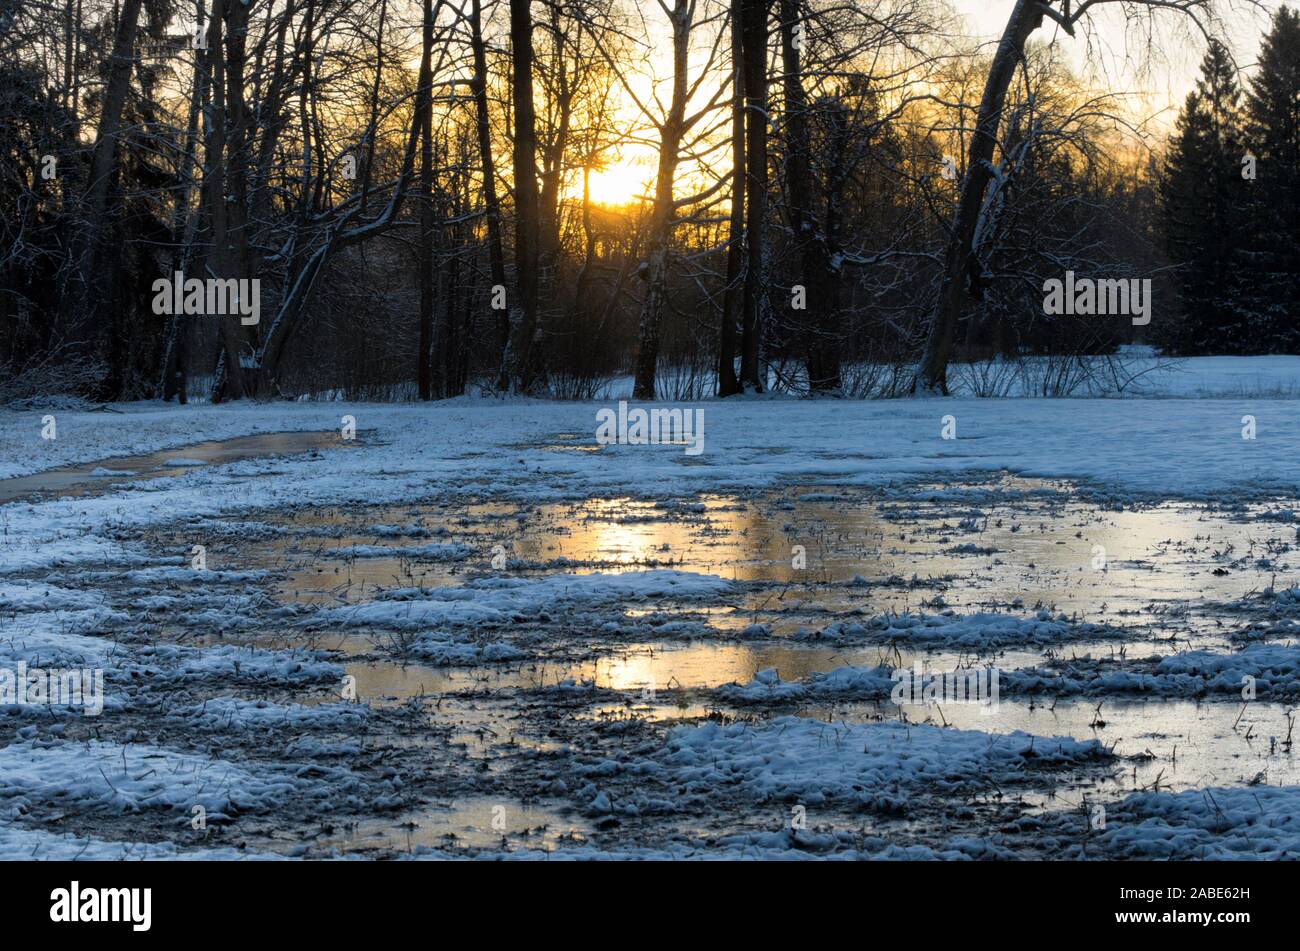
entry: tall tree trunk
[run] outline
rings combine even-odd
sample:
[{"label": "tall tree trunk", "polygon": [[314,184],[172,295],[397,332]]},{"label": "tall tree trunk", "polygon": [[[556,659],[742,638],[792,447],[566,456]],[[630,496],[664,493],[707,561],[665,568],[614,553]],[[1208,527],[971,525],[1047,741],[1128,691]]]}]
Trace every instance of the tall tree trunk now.
[{"label": "tall tree trunk", "polygon": [[596,265],[596,235],[592,220],[590,192],[590,163],[583,166],[583,185],[581,213],[584,247],[583,262],[575,280],[574,313],[577,318],[591,310],[587,295],[590,290],[592,273]]},{"label": "tall tree trunk", "polygon": [[[214,233],[215,277],[243,281],[252,278],[248,234],[248,185],[249,119],[245,102],[245,72],[249,8],[240,0],[226,0],[221,10],[225,20],[224,108],[229,130],[224,146],[224,189],[220,199],[224,207],[224,226],[219,241]],[[225,368],[222,391],[214,399],[238,399],[248,394],[244,372],[246,360],[257,352],[256,328],[242,324],[241,314],[237,312],[219,318]],[[217,19],[217,4],[222,0],[215,0],[213,18]],[[218,62],[222,58],[218,41]]]},{"label": "tall tree trunk", "polygon": [[[496,188],[495,164],[492,152],[490,117],[487,89],[488,82],[485,45],[482,32],[481,0],[472,0],[470,20],[472,53],[474,65],[473,91],[475,102],[475,123],[481,173],[483,178],[482,189],[486,219],[491,280],[493,286],[505,287],[507,282],[504,259],[500,211]],[[500,356],[500,369],[498,375],[498,388],[503,391],[509,387],[508,356],[510,329],[510,309],[503,309],[498,313],[497,344]]]},{"label": "tall tree trunk", "polygon": [[[275,40],[275,53],[269,82],[259,104],[259,116],[262,126],[258,158],[255,166],[252,204],[254,220],[263,220],[269,216],[274,193],[269,183],[281,136],[288,123],[287,103],[291,90],[292,68],[286,68],[286,39],[288,27],[294,20],[297,0],[289,0],[280,18]],[[261,267],[260,254],[256,266]]]},{"label": "tall tree trunk", "polygon": [[561,246],[560,193],[571,124],[574,94],[565,60],[565,35],[561,18],[563,14],[560,4],[548,4],[557,87],[551,109],[558,113],[553,136],[542,151],[542,168],[540,176],[539,239],[539,266],[550,287],[558,264]]},{"label": "tall tree trunk", "polygon": [[655,381],[660,341],[660,328],[665,301],[670,247],[675,216],[674,187],[680,144],[684,131],[685,111],[688,91],[689,45],[693,4],[688,0],[676,0],[671,16],[673,34],[673,70],[672,95],[668,113],[660,127],[660,141],[654,202],[649,232],[647,287],[641,310],[639,344],[635,370],[634,398],[652,401],[655,397]]},{"label": "tall tree trunk", "polygon": [[86,263],[91,272],[82,279],[89,286],[93,277],[103,234],[109,194],[117,160],[121,119],[134,65],[134,46],[142,0],[126,0],[119,15],[95,144],[85,199],[88,243],[91,257]]},{"label": "tall tree trunk", "polygon": [[532,73],[533,51],[530,0],[510,0],[510,24],[515,134],[513,156],[516,215],[516,296],[514,307],[518,314],[514,345],[514,374],[521,392],[529,393],[544,375],[540,365],[540,322],[538,317],[539,203],[536,173],[536,139]]},{"label": "tall tree trunk", "polygon": [[[63,155],[71,157],[78,148],[80,126],[77,118],[79,84],[74,79],[80,74],[80,35],[77,25],[80,21],[81,11],[80,0],[66,0],[65,47],[62,105],[68,120],[61,131]],[[76,202],[77,192],[72,175],[60,176],[61,198],[64,212],[69,211]],[[66,235],[68,223],[73,216],[65,214],[64,221],[60,226],[61,232]]]},{"label": "tall tree trunk", "polygon": [[[198,118],[207,98],[206,73],[196,55],[183,152],[177,173],[178,191],[172,229],[179,246],[173,256],[172,272],[187,273],[194,257],[194,245],[202,210],[202,200],[197,208],[192,206],[195,183],[195,159],[198,148]],[[161,362],[162,377],[156,392],[165,402],[177,397],[182,405],[187,402],[188,354],[189,330],[185,315],[173,314],[168,319]],[[196,24],[203,22],[203,0],[196,0]]]},{"label": "tall tree trunk", "polygon": [[[843,334],[843,327],[839,318],[844,254],[838,240],[845,191],[853,172],[853,163],[849,154],[851,135],[849,111],[841,101],[824,105],[829,132],[826,150],[828,155],[825,183],[825,216],[822,225],[829,258],[826,272],[828,281],[825,294],[827,311],[832,315],[832,326],[835,336]],[[838,342],[836,342],[835,370],[838,376],[840,371]],[[842,375],[839,385],[842,391]]]},{"label": "tall tree trunk", "polygon": [[[381,0],[380,10],[376,35],[376,62],[375,73],[371,91],[371,101],[370,118],[367,126],[365,163],[360,186],[362,213],[366,209],[372,175],[380,112],[380,96],[385,65],[383,41],[387,9],[387,0]],[[429,18],[428,3],[426,2],[425,18]]]},{"label": "tall tree trunk", "polygon": [[469,134],[461,129],[458,163],[463,170],[459,175],[460,187],[457,194],[455,238],[458,257],[463,257],[463,279],[458,282],[459,296],[458,305],[459,315],[453,318],[455,347],[448,377],[448,396],[454,397],[464,395],[469,370],[473,322],[473,305],[479,267],[474,259],[473,225],[468,220],[474,209],[472,193],[473,184],[469,170],[473,163],[472,155],[474,150]]},{"label": "tall tree trunk", "polygon": [[952,350],[957,322],[966,299],[968,278],[980,265],[974,253],[974,242],[979,226],[985,192],[991,179],[998,132],[1008,90],[1016,68],[1022,59],[1027,38],[1041,23],[1043,15],[1033,0],[1017,0],[989,69],[974,132],[969,143],[966,170],[954,223],[946,250],[944,271],[937,304],[921,363],[913,382],[912,391],[948,393],[946,372]]},{"label": "tall tree trunk", "polygon": [[432,363],[434,304],[433,265],[433,167],[431,70],[433,37],[432,0],[423,0],[423,15],[422,56],[420,70],[421,81],[416,96],[417,121],[422,124],[421,145],[420,197],[419,274],[420,299],[417,365],[417,380],[419,399],[426,401],[432,399]]},{"label": "tall tree trunk", "polygon": [[[65,0],[64,23],[64,49],[63,88],[61,92],[61,104],[66,114],[70,109],[73,84],[74,48],[76,47],[75,32],[77,21],[74,17],[75,9],[73,0]],[[13,9],[17,9],[16,2]]]},{"label": "tall tree trunk", "polygon": [[729,234],[726,264],[726,281],[720,326],[718,374],[718,397],[725,397],[741,392],[735,367],[736,325],[740,310],[745,251],[744,242],[744,193],[746,180],[745,133],[745,100],[743,67],[742,0],[732,0],[729,14],[733,82],[731,143],[732,151]]},{"label": "tall tree trunk", "polygon": [[745,77],[747,138],[746,163],[747,187],[747,265],[744,284],[740,384],[748,392],[761,392],[765,389],[760,366],[761,342],[769,311],[769,267],[766,228],[768,107],[767,98],[767,0],[742,0],[743,65]]},{"label": "tall tree trunk", "polygon": [[[442,251],[440,270],[442,279],[441,314],[435,329],[435,390],[438,398],[446,398],[454,385],[454,372],[458,341],[456,313],[460,291],[460,265],[461,249],[458,243],[458,225],[441,227],[439,246]],[[444,219],[448,217],[458,218],[457,209],[459,202],[459,172],[447,177],[445,186],[439,188],[439,206],[445,209]],[[444,168],[452,163],[452,144],[448,135],[444,140]]]},{"label": "tall tree trunk", "polygon": [[809,390],[812,395],[838,393],[841,387],[839,357],[839,333],[835,295],[836,276],[833,272],[828,234],[819,221],[813,197],[813,177],[811,157],[811,139],[807,98],[804,90],[799,44],[796,39],[800,16],[799,0],[780,0],[780,12],[785,109],[784,129],[787,141],[786,188],[789,200],[789,221],[800,256],[800,274],[805,296],[805,308],[798,321],[802,333]]},{"label": "tall tree trunk", "polygon": [[[80,114],[80,98],[81,84],[74,81],[71,100],[71,110],[72,120],[69,135],[70,140],[74,142],[78,141],[81,129]],[[74,31],[72,73],[74,77],[80,75],[82,62],[80,36],[78,32]],[[83,0],[76,0],[74,23],[81,23],[83,12]]]},{"label": "tall tree trunk", "polygon": [[[213,0],[207,35],[208,82],[210,94],[205,116],[204,174],[203,179],[207,200],[210,243],[207,270],[210,276],[224,276],[228,257],[226,251],[229,241],[229,203],[227,199],[227,167],[225,159],[227,122],[225,64],[225,4],[236,0]],[[237,336],[228,334],[223,320],[219,331],[220,351],[211,389],[211,401],[218,403],[227,398],[237,398],[243,394],[243,375]]]},{"label": "tall tree trunk", "polygon": [[[84,231],[77,259],[79,263],[75,310],[75,334],[80,338],[100,339],[98,328],[108,326],[110,322],[99,319],[102,307],[112,307],[110,288],[116,269],[103,266],[103,252],[108,244],[109,198],[116,175],[121,121],[134,64],[134,51],[141,0],[125,0],[118,17],[109,68],[86,190],[83,197]],[[105,391],[105,397],[117,394]]]}]

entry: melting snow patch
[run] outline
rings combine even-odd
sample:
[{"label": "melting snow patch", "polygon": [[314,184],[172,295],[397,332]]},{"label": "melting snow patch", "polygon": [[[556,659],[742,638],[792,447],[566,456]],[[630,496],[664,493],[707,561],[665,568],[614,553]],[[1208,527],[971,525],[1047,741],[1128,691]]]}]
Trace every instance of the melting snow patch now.
[{"label": "melting snow patch", "polygon": [[417,628],[444,625],[501,624],[535,618],[552,608],[657,599],[697,599],[720,595],[733,589],[731,583],[722,577],[675,570],[656,570],[624,573],[560,574],[539,578],[479,578],[462,586],[428,590],[415,588],[393,589],[371,602],[326,610],[317,618],[328,623],[384,626],[394,628]]},{"label": "melting snow patch", "polygon": [[1199,860],[1267,859],[1300,859],[1300,787],[1255,786],[1236,788],[1213,788],[1173,793],[1136,793],[1108,809],[1106,829],[1089,843],[1099,843],[1108,858]]},{"label": "melting snow patch", "polygon": [[231,697],[220,697],[207,700],[198,705],[171,710],[168,714],[170,718],[181,721],[183,725],[209,731],[230,731],[271,730],[287,727],[295,729],[357,729],[363,725],[369,713],[368,707],[350,703],[331,703],[312,706],[297,704],[279,704],[263,700],[248,700]]},{"label": "melting snow patch", "polygon": [[995,649],[1004,647],[1034,645],[1050,646],[1061,643],[1124,637],[1131,637],[1133,633],[1102,625],[1082,622],[1042,610],[1030,617],[998,613],[982,613],[959,615],[951,610],[939,614],[913,613],[879,615],[863,623],[844,621],[836,622],[816,632],[802,632],[796,635],[799,639],[839,642],[883,642],[931,648]]},{"label": "melting snow patch", "polygon": [[873,668],[844,666],[825,673],[815,673],[801,681],[782,681],[775,668],[768,668],[758,672],[748,684],[730,683],[717,688],[713,694],[720,700],[735,704],[755,704],[837,699],[869,699],[889,696],[895,685],[892,668],[885,666]]},{"label": "melting snow patch", "polygon": [[929,793],[964,794],[1027,782],[1038,769],[1062,769],[1108,762],[1113,756],[1096,740],[1080,741],[1064,737],[1044,738],[1018,732],[1005,735],[894,723],[826,723],[798,717],[780,717],[757,726],[745,723],[672,728],[663,747],[640,758],[601,762],[584,768],[589,777],[618,773],[656,778],[689,795],[713,797],[738,793],[760,801],[797,802],[808,806],[836,803],[877,810],[903,811],[913,798]]},{"label": "melting snow patch", "polygon": [[66,588],[39,581],[14,580],[6,582],[0,580],[0,612],[25,611],[84,610],[102,606],[103,597],[101,593]]},{"label": "melting snow patch", "polygon": [[142,674],[164,680],[184,682],[208,681],[304,684],[342,681],[344,668],[325,659],[329,656],[323,652],[299,649],[275,650],[227,645],[199,649],[169,645],[156,645],[135,650],[131,655],[131,663],[122,665],[123,672],[134,679]]},{"label": "melting snow patch", "polygon": [[1006,692],[1099,695],[1144,694],[1165,697],[1205,697],[1209,699],[1244,699],[1243,690],[1252,686],[1258,699],[1294,698],[1300,691],[1300,647],[1256,643],[1235,654],[1205,650],[1192,650],[1161,658],[1143,658],[1119,660],[1089,658],[1057,659],[1040,666],[1003,673],[1002,688]]},{"label": "melting snow patch", "polygon": [[115,643],[107,638],[88,635],[107,624],[127,621],[126,615],[100,608],[83,610],[22,613],[0,622],[0,664],[12,664],[23,661],[31,665],[58,666],[102,666],[115,648]]},{"label": "melting snow patch", "polygon": [[157,566],[123,571],[105,572],[81,572],[68,576],[68,580],[83,582],[101,582],[110,580],[138,584],[181,583],[190,584],[241,583],[267,580],[272,574],[268,571],[259,569],[246,571],[205,569],[197,570],[188,566]]},{"label": "melting snow patch", "polygon": [[0,825],[0,855],[8,859],[74,861],[128,861],[193,860],[226,861],[249,860],[278,860],[284,857],[273,853],[261,853],[229,848],[182,850],[167,842],[157,843],[120,842],[52,833],[42,830]]},{"label": "melting snow patch", "polygon": [[398,651],[404,657],[440,666],[466,666],[523,659],[528,655],[512,645],[504,642],[477,643],[443,633],[431,633],[418,636],[408,643],[402,645]]},{"label": "melting snow patch", "polygon": [[32,740],[0,747],[0,811],[10,822],[43,803],[84,812],[126,813],[152,809],[170,810],[183,813],[187,821],[193,806],[201,804],[210,818],[238,811],[267,811],[282,803],[285,797],[299,793],[305,783],[284,769],[260,777],[230,762],[144,745],[124,745],[101,742],[45,742]]}]

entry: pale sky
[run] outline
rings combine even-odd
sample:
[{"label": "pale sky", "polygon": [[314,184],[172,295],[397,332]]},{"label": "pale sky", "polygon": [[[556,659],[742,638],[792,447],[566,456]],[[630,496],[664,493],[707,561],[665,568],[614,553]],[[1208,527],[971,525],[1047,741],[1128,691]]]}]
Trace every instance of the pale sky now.
[{"label": "pale sky", "polygon": [[[1129,115],[1155,140],[1164,139],[1197,75],[1207,42],[1184,15],[1171,10],[1159,10],[1154,20],[1126,26],[1120,3],[1103,3],[1090,13],[1091,32],[1079,28],[1073,38],[1048,21],[1031,37],[1034,42],[1055,42],[1067,53],[1077,73],[1099,88],[1133,94],[1127,100]],[[631,144],[611,156],[608,166],[591,174],[592,197],[598,202],[617,205],[647,191],[652,180],[657,153],[652,146]],[[1264,0],[1252,10],[1249,0],[1218,0],[1227,31],[1229,44],[1247,79],[1256,58],[1260,39],[1272,13],[1282,0]],[[996,44],[1016,0],[948,0],[949,5],[967,23],[960,36]],[[670,75],[670,43],[660,10],[652,6],[645,8],[645,20],[651,36],[652,60],[661,83]],[[642,96],[649,90],[649,78],[643,75],[632,80]],[[623,104],[624,119],[634,123],[637,114],[629,102]],[[1147,30],[1154,24],[1154,42],[1147,43]],[[570,184],[570,193],[581,186],[577,180]]]},{"label": "pale sky", "polygon": [[[1157,31],[1153,56],[1146,55],[1145,30],[1126,28],[1118,2],[1097,7],[1089,14],[1094,27],[1091,51],[1088,38],[1081,30],[1072,38],[1047,20],[1032,38],[1040,42],[1053,40],[1070,54],[1078,72],[1113,90],[1135,91],[1145,96],[1145,107],[1133,111],[1148,114],[1169,110],[1158,120],[1162,126],[1170,125],[1197,76],[1206,45],[1204,38],[1177,11],[1159,10],[1156,19]],[[1281,5],[1280,0],[1263,0],[1256,9],[1244,0],[1237,0],[1234,6],[1219,6],[1228,35],[1228,43],[1243,71],[1243,81],[1249,76],[1258,52],[1259,42],[1273,11]],[[955,10],[967,21],[970,36],[997,42],[1015,0],[949,0]]]}]

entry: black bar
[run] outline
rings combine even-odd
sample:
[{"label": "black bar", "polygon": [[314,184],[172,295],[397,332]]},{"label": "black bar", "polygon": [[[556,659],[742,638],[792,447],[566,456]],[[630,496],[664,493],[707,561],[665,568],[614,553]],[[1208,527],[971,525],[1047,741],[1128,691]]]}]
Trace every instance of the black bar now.
[{"label": "black bar", "polygon": [[[111,934],[121,937],[272,937],[372,940],[435,928],[449,940],[448,926],[482,930],[484,938],[499,940],[503,928],[536,941],[562,923],[586,933],[687,935],[694,921],[713,919],[730,937],[751,930],[757,937],[769,937],[773,926],[813,931],[857,918],[863,927],[889,923],[906,930],[974,941],[982,928],[1043,928],[1042,940],[1103,934],[1184,935],[1193,930],[1224,940],[1261,925],[1276,928],[1286,921],[1294,888],[1290,868],[1271,863],[779,863],[643,863],[553,862],[544,870],[534,862],[346,862],[3,863],[0,905],[12,935],[37,930],[55,935]],[[149,889],[149,930],[136,932],[131,922],[53,922],[53,893],[76,882],[83,898],[89,889]]]}]

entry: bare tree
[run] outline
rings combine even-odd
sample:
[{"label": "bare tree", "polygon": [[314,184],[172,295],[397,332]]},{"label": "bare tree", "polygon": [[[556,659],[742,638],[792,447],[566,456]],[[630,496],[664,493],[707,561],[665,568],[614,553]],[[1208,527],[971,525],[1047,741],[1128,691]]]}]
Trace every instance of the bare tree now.
[{"label": "bare tree", "polygon": [[[490,276],[494,287],[505,288],[507,281],[502,236],[500,208],[496,188],[496,172],[492,149],[491,121],[488,94],[488,81],[486,47],[483,34],[481,0],[471,0],[470,14],[471,48],[473,67],[472,89],[475,106],[475,128],[479,159],[489,254]],[[500,359],[497,382],[498,388],[503,391],[509,388],[508,355],[510,335],[510,310],[502,308],[498,319],[497,336]]]},{"label": "bare tree", "polygon": [[723,398],[741,392],[735,364],[737,318],[740,314],[741,290],[744,274],[745,249],[744,245],[746,172],[745,139],[745,94],[743,64],[742,0],[731,0],[728,18],[731,41],[732,79],[731,175],[729,224],[724,293],[720,323],[717,395]]},{"label": "bare tree", "polygon": [[434,170],[431,72],[434,29],[432,0],[423,0],[422,47],[420,71],[421,81],[417,90],[415,108],[421,129],[421,150],[419,192],[421,199],[418,261],[420,294],[419,309],[419,333],[417,347],[417,389],[420,400],[429,400],[433,396],[432,379],[434,300],[434,228],[433,183]]},{"label": "bare tree", "polygon": [[784,79],[784,130],[787,147],[785,178],[789,197],[789,223],[800,259],[799,274],[805,296],[804,305],[807,316],[802,328],[809,391],[814,394],[837,393],[842,389],[838,356],[839,340],[837,291],[838,281],[827,231],[819,220],[812,192],[811,139],[809,108],[804,88],[800,54],[803,32],[799,0],[780,0],[780,22]]},{"label": "bare tree", "polygon": [[1029,36],[1042,25],[1045,17],[1056,23],[1071,36],[1093,8],[1106,3],[1121,2],[1126,16],[1133,19],[1160,9],[1171,9],[1191,16],[1199,26],[1198,14],[1213,15],[1211,0],[1085,0],[1072,10],[1070,0],[1060,0],[1060,9],[1045,0],[1016,0],[988,69],[974,131],[970,138],[965,164],[966,171],[944,258],[939,296],[921,360],[912,385],[913,392],[948,393],[947,368],[952,352],[956,327],[971,286],[979,286],[985,269],[975,253],[974,240],[989,209],[984,198],[990,183],[1003,172],[995,160],[1008,90],[1017,69],[1025,61],[1025,45]]},{"label": "bare tree", "polygon": [[692,31],[715,18],[696,20],[697,0],[675,0],[671,10],[663,0],[659,0],[659,5],[668,18],[672,33],[673,62],[669,103],[662,116],[657,116],[623,83],[659,134],[654,198],[647,238],[647,258],[644,270],[646,291],[641,308],[638,351],[636,360],[634,395],[639,399],[653,399],[660,346],[660,330],[665,306],[674,228],[679,223],[682,210],[710,197],[726,184],[722,177],[703,192],[678,198],[675,189],[678,169],[683,154],[693,154],[708,132],[697,133],[692,140],[687,138],[714,110],[727,87],[724,82],[702,107],[688,115],[690,101],[710,74],[719,53],[723,30],[714,38],[707,60],[694,79],[689,75]]},{"label": "bare tree", "polygon": [[95,139],[86,191],[82,202],[85,221],[78,261],[77,278],[78,296],[74,304],[79,334],[88,334],[98,323],[98,308],[108,298],[102,254],[107,237],[110,191],[116,173],[122,115],[128,92],[133,65],[136,35],[142,0],[125,0],[118,15],[104,96]]},{"label": "bare tree", "polygon": [[514,117],[513,163],[514,167],[516,290],[513,309],[516,313],[513,349],[513,375],[519,390],[526,393],[544,379],[540,341],[541,328],[538,311],[539,295],[539,247],[540,229],[536,158],[537,147],[533,77],[532,17],[530,0],[510,0],[510,27]]},{"label": "bare tree", "polygon": [[767,143],[770,120],[767,93],[768,15],[767,0],[742,0],[742,36],[747,122],[746,177],[746,234],[747,264],[745,273],[742,319],[740,385],[749,392],[761,392],[765,389],[761,361],[762,336],[769,319],[770,305],[769,295],[770,281],[767,224],[768,156]]}]

